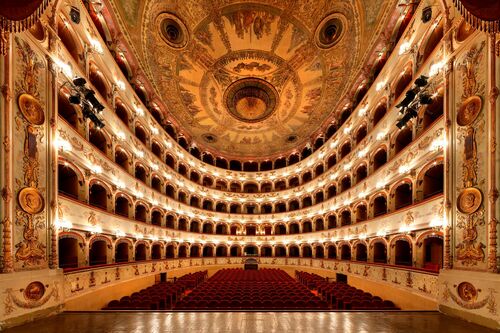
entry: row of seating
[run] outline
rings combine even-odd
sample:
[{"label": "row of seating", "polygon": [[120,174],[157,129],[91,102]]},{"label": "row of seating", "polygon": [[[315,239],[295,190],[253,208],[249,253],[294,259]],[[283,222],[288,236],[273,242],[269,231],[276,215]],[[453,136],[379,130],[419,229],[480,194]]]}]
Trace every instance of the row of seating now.
[{"label": "row of seating", "polygon": [[383,300],[379,297],[363,291],[342,282],[330,281],[316,274],[308,273],[309,272],[296,271],[296,279],[311,290],[313,290],[325,301],[326,301],[330,309],[345,310],[400,310],[392,301]]},{"label": "row of seating", "polygon": [[125,296],[118,300],[111,301],[103,310],[165,310],[172,309],[175,305],[182,297],[186,291],[195,288],[207,278],[208,274],[206,270],[198,272],[186,274],[177,279],[172,282],[162,282],[136,292],[129,296]]},{"label": "row of seating", "polygon": [[210,278],[201,284],[175,305],[175,309],[184,310],[309,310],[324,310],[328,309],[327,303],[316,296],[303,285],[296,281],[283,270],[277,269],[244,270],[240,269],[224,269],[217,272]]}]

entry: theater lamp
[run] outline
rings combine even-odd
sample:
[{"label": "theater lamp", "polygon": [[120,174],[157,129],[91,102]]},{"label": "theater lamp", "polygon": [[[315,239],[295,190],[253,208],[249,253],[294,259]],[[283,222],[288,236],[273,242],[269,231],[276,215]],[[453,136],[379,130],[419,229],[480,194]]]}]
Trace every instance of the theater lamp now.
[{"label": "theater lamp", "polygon": [[399,108],[402,115],[397,121],[396,126],[400,129],[404,128],[411,119],[416,118],[418,114],[417,110],[423,105],[428,105],[432,103],[432,97],[429,91],[429,85],[428,77],[422,75],[414,81],[414,85],[411,89],[407,91],[405,97],[396,107]]},{"label": "theater lamp", "polygon": [[80,106],[84,119],[88,119],[94,124],[97,129],[100,129],[104,127],[104,124],[99,115],[105,108],[98,100],[95,95],[94,91],[86,86],[86,80],[81,77],[75,77],[72,81],[68,81],[62,86],[69,85],[71,89],[71,94],[68,101],[72,104]]}]

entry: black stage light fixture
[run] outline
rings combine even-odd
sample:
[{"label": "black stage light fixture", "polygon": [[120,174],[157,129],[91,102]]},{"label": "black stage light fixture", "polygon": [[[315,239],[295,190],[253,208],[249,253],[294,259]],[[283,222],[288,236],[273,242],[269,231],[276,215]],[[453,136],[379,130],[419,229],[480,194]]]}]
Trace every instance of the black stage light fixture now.
[{"label": "black stage light fixture", "polygon": [[433,101],[431,96],[427,94],[423,94],[419,96],[419,100],[420,104],[424,105],[428,105],[432,103],[432,101]]},{"label": "black stage light fixture", "polygon": [[428,7],[425,7],[422,12],[422,16],[421,19],[423,23],[426,23],[430,21],[432,17],[432,9],[429,5]]},{"label": "black stage light fixture", "polygon": [[69,101],[72,105],[73,104],[79,105],[81,103],[81,99],[79,95],[72,95],[69,97]]},{"label": "black stage light fixture", "polygon": [[73,6],[72,6],[70,10],[70,17],[72,21],[76,24],[79,24],[80,22],[80,11],[77,7]]},{"label": "black stage light fixture", "polygon": [[407,120],[410,120],[412,118],[416,118],[418,115],[417,111],[413,108],[408,108],[406,115],[407,115],[409,119]]},{"label": "black stage light fixture", "polygon": [[415,80],[415,85],[418,87],[424,87],[428,84],[428,80],[429,78],[423,75],[420,76],[420,77]]},{"label": "black stage light fixture", "polygon": [[395,106],[398,108],[404,108],[409,106],[416,96],[416,91],[415,93],[414,89],[411,89],[407,91],[404,99],[397,105]]},{"label": "black stage light fixture", "polygon": [[78,87],[84,87],[86,83],[86,80],[84,78],[80,77],[75,77],[73,80],[73,84]]}]

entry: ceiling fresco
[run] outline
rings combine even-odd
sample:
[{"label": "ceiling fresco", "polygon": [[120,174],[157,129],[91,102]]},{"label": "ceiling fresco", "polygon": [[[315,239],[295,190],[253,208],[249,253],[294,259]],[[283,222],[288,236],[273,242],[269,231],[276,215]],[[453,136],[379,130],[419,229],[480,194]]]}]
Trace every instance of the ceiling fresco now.
[{"label": "ceiling fresco", "polygon": [[298,0],[275,0],[246,2],[226,0],[136,1],[114,0],[114,8],[120,17],[126,34],[133,46],[148,78],[166,106],[185,134],[201,145],[227,156],[243,158],[259,158],[277,155],[309,140],[336,108],[359,66],[366,49],[377,36],[383,23],[384,13],[392,1],[360,0],[356,1]]}]

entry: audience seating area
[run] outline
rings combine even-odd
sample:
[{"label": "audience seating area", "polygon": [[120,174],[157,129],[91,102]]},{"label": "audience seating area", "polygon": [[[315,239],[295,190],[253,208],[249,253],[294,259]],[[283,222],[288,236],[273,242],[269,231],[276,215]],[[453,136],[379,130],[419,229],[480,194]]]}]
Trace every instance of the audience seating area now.
[{"label": "audience seating area", "polygon": [[328,310],[328,305],[304,286],[295,280],[282,269],[269,269],[265,268],[259,270],[225,269],[218,271],[214,275],[191,292],[175,306],[175,310]]},{"label": "audience seating area", "polygon": [[399,310],[392,301],[383,300],[379,297],[375,296],[342,282],[330,281],[318,275],[300,271],[296,271],[296,279],[308,288],[312,290],[316,290],[318,294],[328,303],[330,309],[337,310]]},{"label": "audience seating area", "polygon": [[176,303],[180,300],[185,291],[195,288],[208,277],[208,273],[207,270],[188,274],[174,280],[174,282],[162,282],[149,287],[138,292],[134,292],[132,295],[123,297],[119,300],[113,300],[102,310],[168,310],[173,308]]}]

